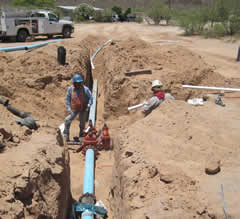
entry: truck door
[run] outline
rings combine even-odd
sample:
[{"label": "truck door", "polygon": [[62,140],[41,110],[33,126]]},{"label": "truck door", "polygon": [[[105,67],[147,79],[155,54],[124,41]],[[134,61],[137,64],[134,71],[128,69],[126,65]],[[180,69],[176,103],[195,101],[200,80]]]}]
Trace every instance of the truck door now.
[{"label": "truck door", "polygon": [[58,22],[58,18],[55,14],[49,13],[48,14],[48,22],[47,29],[47,33],[61,33],[62,31],[62,25]]}]

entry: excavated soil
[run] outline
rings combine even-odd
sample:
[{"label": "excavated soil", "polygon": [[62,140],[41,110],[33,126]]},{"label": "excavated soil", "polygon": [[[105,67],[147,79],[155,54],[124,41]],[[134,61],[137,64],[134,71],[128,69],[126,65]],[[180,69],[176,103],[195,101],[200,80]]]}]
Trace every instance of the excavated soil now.
[{"label": "excavated soil", "polygon": [[[65,218],[70,200],[77,200],[82,195],[84,167],[84,158],[81,154],[73,153],[74,147],[59,146],[56,142],[57,127],[62,123],[67,113],[64,105],[67,86],[71,85],[71,77],[78,70],[87,81],[87,86],[91,87],[92,79],[98,79],[98,88],[97,129],[101,128],[104,123],[108,123],[114,142],[114,151],[102,152],[96,161],[95,186],[97,200],[101,199],[109,210],[109,218],[123,219],[132,218],[146,219],[163,218],[224,218],[223,203],[221,196],[221,185],[223,185],[227,209],[231,218],[237,218],[240,213],[236,203],[239,203],[238,188],[239,176],[238,172],[240,140],[238,132],[240,126],[239,107],[240,103],[236,94],[226,93],[223,99],[226,106],[222,107],[214,103],[216,96],[210,95],[203,106],[198,107],[187,104],[185,101],[190,98],[207,96],[210,92],[199,90],[183,89],[182,84],[228,87],[240,87],[240,79],[236,76],[237,68],[231,70],[229,75],[221,70],[231,65],[238,66],[230,56],[215,50],[210,54],[207,48],[198,46],[205,40],[186,38],[177,35],[175,28],[163,30],[159,27],[134,24],[86,24],[77,26],[73,38],[29,52],[0,53],[0,96],[9,99],[12,105],[25,112],[31,112],[34,118],[38,119],[39,130],[30,132],[27,128],[18,126],[14,120],[18,119],[0,105],[0,127],[10,133],[12,137],[0,136],[1,148],[0,161],[3,167],[0,173],[0,204],[1,202],[0,215],[4,218]],[[166,101],[148,116],[144,118],[139,110],[128,112],[127,107],[143,102],[151,96],[151,81],[155,79],[159,79],[164,83],[163,90],[172,94],[177,99],[173,101]],[[67,63],[64,67],[57,64],[57,46],[64,46],[67,50]],[[215,175],[208,175],[204,172],[210,160],[220,166],[220,172]],[[90,56],[108,39],[114,40],[105,46],[96,56],[94,60],[95,69],[91,69]],[[125,76],[126,72],[150,68],[152,75]],[[71,137],[78,135],[78,123],[74,120],[71,132]],[[210,41],[217,48],[229,48],[224,42]],[[175,40],[175,43],[157,43],[165,39]],[[221,67],[221,59],[228,63]],[[4,44],[5,48],[11,44]],[[219,52],[221,56],[214,55]]]}]

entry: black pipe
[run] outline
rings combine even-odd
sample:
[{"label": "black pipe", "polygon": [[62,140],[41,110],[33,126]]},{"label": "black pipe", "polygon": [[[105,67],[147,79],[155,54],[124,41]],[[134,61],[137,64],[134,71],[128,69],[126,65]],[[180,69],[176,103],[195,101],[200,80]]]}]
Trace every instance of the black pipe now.
[{"label": "black pipe", "polygon": [[61,65],[65,65],[66,63],[66,50],[63,46],[59,46],[61,47],[58,47],[57,56],[58,63]]},{"label": "black pipe", "polygon": [[7,106],[9,102],[9,100],[2,97],[0,97],[0,104],[4,104],[2,105]]},{"label": "black pipe", "polygon": [[7,106],[8,111],[9,111],[15,115],[21,118],[25,118],[31,116],[31,113],[26,112],[22,112],[14,107],[10,105]]}]

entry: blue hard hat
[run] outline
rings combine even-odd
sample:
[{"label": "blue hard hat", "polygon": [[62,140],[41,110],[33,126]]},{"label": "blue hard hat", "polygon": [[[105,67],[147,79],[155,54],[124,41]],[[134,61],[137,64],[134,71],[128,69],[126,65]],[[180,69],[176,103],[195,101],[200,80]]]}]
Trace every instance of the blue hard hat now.
[{"label": "blue hard hat", "polygon": [[75,76],[72,77],[73,82],[83,82],[83,78],[77,73],[73,75]]}]

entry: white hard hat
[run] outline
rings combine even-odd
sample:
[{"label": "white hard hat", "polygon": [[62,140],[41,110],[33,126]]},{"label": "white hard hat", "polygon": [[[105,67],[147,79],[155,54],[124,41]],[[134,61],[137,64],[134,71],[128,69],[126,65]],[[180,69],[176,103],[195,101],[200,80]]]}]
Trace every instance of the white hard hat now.
[{"label": "white hard hat", "polygon": [[152,83],[152,88],[157,86],[162,87],[163,85],[161,81],[159,80],[154,80]]}]

